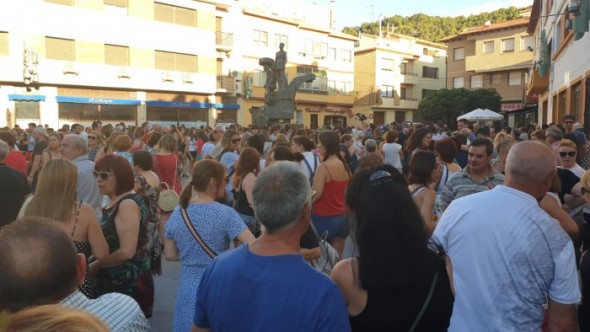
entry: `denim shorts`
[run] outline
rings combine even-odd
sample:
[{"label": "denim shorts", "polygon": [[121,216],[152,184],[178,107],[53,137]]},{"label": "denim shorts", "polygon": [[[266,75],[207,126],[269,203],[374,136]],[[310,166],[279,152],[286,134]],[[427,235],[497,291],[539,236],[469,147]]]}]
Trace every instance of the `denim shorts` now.
[{"label": "denim shorts", "polygon": [[349,232],[348,227],[346,214],[333,216],[321,216],[316,214],[312,214],[312,223],[320,237],[324,237],[322,236],[327,232],[326,242],[332,243],[335,237],[346,238]]}]

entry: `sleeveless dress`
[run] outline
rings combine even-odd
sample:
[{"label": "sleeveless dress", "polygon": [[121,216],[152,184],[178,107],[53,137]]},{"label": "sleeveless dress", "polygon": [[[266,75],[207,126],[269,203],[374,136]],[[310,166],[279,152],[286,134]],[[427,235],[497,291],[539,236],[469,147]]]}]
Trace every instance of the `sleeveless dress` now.
[{"label": "sleeveless dress", "polygon": [[[90,298],[95,298],[95,292],[93,283],[88,274],[86,274],[83,284],[79,286],[79,290],[85,295]],[[87,242],[73,240],[77,253],[82,253],[86,258],[87,263],[92,254],[90,246]],[[71,233],[72,240],[74,237],[80,212],[81,206],[83,202],[81,200],[78,204],[75,221],[74,223],[74,227]]]},{"label": "sleeveless dress", "polygon": [[321,238],[326,234],[325,238],[330,244],[335,237],[346,237],[348,233],[345,210],[345,192],[349,182],[349,178],[339,181],[333,180],[328,168],[324,166],[329,177],[329,181],[325,183],[322,195],[313,205],[312,223]]},{"label": "sleeveless dress", "polygon": [[135,299],[140,306],[146,317],[152,317],[154,293],[153,277],[150,271],[150,259],[147,247],[148,240],[147,238],[148,210],[142,197],[137,194],[127,194],[111,207],[103,209],[103,215],[101,223],[105,238],[109,247],[109,252],[112,253],[120,248],[120,241],[117,232],[115,222],[115,218],[119,210],[120,202],[127,199],[131,199],[138,205],[140,212],[140,224],[137,245],[137,250],[134,257],[118,266],[102,269],[99,272],[96,292],[98,296],[114,292],[125,294]]},{"label": "sleeveless dress", "polygon": [[153,156],[154,160],[153,171],[157,174],[160,179],[162,183],[167,183],[170,188],[174,190],[180,195],[182,190],[181,185],[181,181],[177,169],[180,163],[177,158],[175,154],[161,155],[155,154]]}]

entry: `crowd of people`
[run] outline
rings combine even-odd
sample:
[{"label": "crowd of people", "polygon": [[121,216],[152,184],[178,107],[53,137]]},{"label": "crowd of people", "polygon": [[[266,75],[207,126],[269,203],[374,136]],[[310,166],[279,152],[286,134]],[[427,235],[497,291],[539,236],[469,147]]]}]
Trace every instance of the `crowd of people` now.
[{"label": "crowd of people", "polygon": [[[87,128],[77,123],[57,130],[32,123],[26,128],[0,128],[0,312],[0,320],[11,332],[27,324],[49,324],[48,319],[26,319],[52,309],[76,324],[88,324],[89,330],[148,331],[154,303],[154,278],[162,273],[161,257],[181,265],[172,331],[268,330],[295,331],[409,331],[533,330],[590,331],[590,308],[583,301],[590,298],[590,256],[585,254],[590,244],[590,170],[590,137],[572,115],[565,115],[563,124],[512,128],[458,121],[456,131],[445,125],[395,124],[376,126],[358,121],[354,127],[333,126],[316,130],[278,125],[193,128],[144,124],[138,127],[93,123]],[[65,324],[55,317],[51,323]]]}]

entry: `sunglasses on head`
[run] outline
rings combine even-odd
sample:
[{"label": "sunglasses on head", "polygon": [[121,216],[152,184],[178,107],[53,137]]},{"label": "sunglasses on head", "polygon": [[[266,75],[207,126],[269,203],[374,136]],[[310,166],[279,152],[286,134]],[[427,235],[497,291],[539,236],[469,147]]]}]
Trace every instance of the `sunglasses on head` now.
[{"label": "sunglasses on head", "polygon": [[567,152],[559,152],[559,155],[562,157],[567,157],[565,156],[573,157],[577,154],[576,153],[575,151],[571,151]]},{"label": "sunglasses on head", "polygon": [[93,171],[93,174],[95,178],[96,179],[100,178],[102,180],[107,180],[109,176],[113,174],[112,172],[108,172],[104,171],[104,172]]}]

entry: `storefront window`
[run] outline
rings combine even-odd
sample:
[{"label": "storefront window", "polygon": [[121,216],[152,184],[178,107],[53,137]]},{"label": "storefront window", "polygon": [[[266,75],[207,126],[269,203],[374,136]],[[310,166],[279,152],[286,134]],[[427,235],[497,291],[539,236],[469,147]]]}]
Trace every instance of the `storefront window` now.
[{"label": "storefront window", "polygon": [[59,104],[59,117],[60,121],[73,122],[91,122],[97,120],[99,120],[105,123],[118,122],[136,122],[137,105],[117,105],[99,104],[71,103],[63,102]]},{"label": "storefront window", "polygon": [[162,125],[184,125],[187,127],[197,127],[207,124],[208,116],[208,109],[207,109],[172,107],[154,107],[147,107],[147,119],[149,123],[158,123]]},{"label": "storefront window", "polygon": [[21,127],[31,122],[40,123],[40,103],[35,101],[15,101],[15,114],[16,122]]}]

